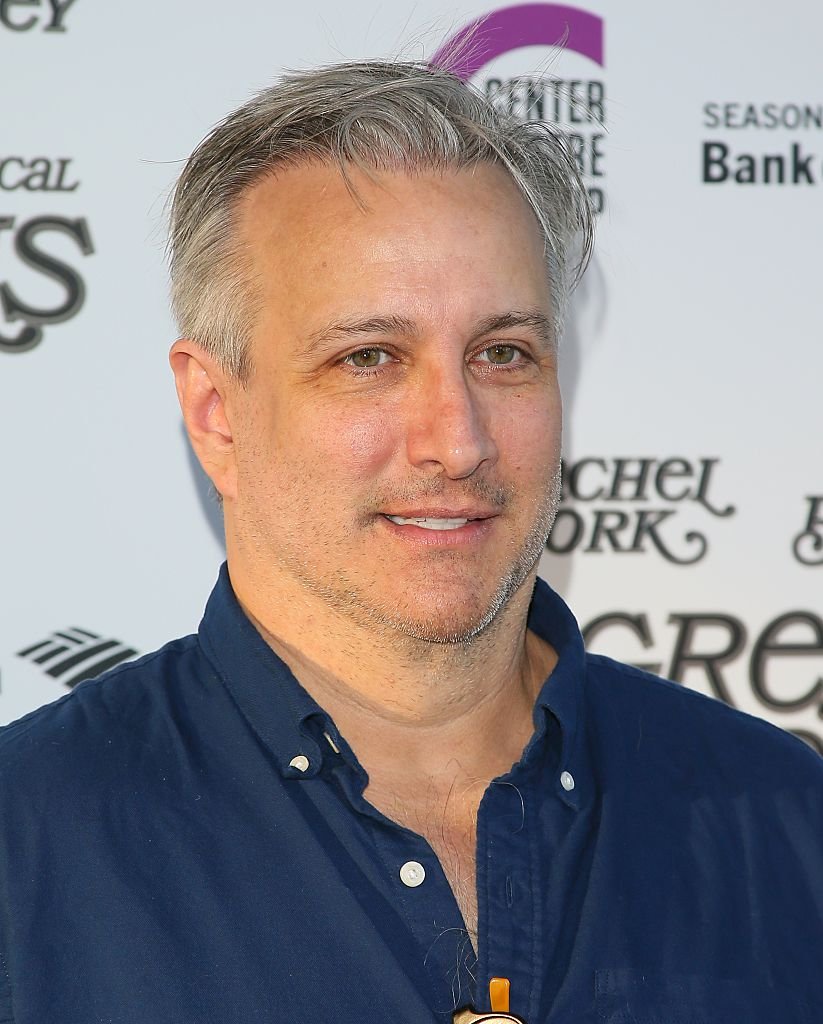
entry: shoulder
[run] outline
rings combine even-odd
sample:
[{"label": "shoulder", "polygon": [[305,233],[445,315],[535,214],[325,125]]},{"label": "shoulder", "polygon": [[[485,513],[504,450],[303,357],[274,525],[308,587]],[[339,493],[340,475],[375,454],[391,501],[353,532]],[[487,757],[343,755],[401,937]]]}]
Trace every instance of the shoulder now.
[{"label": "shoulder", "polygon": [[799,787],[816,798],[818,809],[823,802],[823,758],[801,740],[770,723],[682,685],[600,655],[587,655],[586,681],[588,717],[597,732],[608,732],[623,758],[641,762],[654,761],[664,775],[679,770],[689,773],[696,782],[702,779],[707,786],[715,784],[786,790]]},{"label": "shoulder", "polygon": [[101,779],[116,765],[134,761],[133,752],[145,746],[147,736],[159,744],[174,726],[176,707],[192,698],[190,692],[208,672],[208,665],[201,653],[195,635],[170,642],[162,648],[83,683],[67,695],[0,729],[0,802],[16,791],[34,795],[43,789],[55,794],[67,779]]}]

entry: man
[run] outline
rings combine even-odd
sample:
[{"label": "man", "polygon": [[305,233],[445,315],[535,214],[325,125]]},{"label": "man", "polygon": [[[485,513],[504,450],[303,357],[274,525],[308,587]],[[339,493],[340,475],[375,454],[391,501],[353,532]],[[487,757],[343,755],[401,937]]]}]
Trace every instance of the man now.
[{"label": "man", "polygon": [[545,127],[511,123],[448,73],[412,64],[349,64],[289,77],[230,116],[195,150],[178,183],[172,215],[172,278],[181,337],[170,358],[191,443],[224,502],[227,559],[198,633],[109,674],[5,730],[0,745],[4,830],[0,847],[4,1020],[18,1024],[449,1021],[461,1009],[506,1011],[505,978],[512,1012],[529,1023],[810,1022],[821,1020],[823,765],[809,749],[763,722],[609,660],[586,656],[572,615],[535,573],[557,504],[560,439],[557,339],[574,267],[569,247],[591,230],[585,195],[567,151]]}]

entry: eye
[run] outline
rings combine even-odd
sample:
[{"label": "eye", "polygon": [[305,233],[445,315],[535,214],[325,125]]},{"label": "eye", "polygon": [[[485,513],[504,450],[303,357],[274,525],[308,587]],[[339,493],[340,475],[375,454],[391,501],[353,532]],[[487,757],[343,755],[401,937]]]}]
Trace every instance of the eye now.
[{"label": "eye", "polygon": [[516,346],[508,344],[495,344],[479,353],[481,360],[496,365],[504,365],[512,363],[522,354]]},{"label": "eye", "polygon": [[376,367],[383,364],[389,360],[389,355],[382,349],[369,347],[356,351],[345,357],[344,362],[354,367],[361,369],[367,369]]}]

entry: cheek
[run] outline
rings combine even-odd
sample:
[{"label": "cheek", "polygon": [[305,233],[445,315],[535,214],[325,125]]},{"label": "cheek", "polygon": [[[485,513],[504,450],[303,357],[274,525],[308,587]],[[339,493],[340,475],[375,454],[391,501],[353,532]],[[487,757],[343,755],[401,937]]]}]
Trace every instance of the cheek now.
[{"label": "cheek", "polygon": [[313,408],[310,415],[300,424],[299,435],[293,442],[303,453],[304,462],[314,463],[318,476],[338,476],[350,480],[364,477],[373,478],[378,470],[390,461],[397,448],[400,427],[399,418],[377,402],[363,400],[353,403],[346,403],[345,407],[324,410],[318,405]]},{"label": "cheek", "polygon": [[548,402],[544,396],[536,397],[524,393],[515,400],[507,417],[501,422],[498,434],[498,447],[505,451],[507,460],[517,472],[527,477],[553,475],[560,455],[561,439],[561,407],[558,395]]}]

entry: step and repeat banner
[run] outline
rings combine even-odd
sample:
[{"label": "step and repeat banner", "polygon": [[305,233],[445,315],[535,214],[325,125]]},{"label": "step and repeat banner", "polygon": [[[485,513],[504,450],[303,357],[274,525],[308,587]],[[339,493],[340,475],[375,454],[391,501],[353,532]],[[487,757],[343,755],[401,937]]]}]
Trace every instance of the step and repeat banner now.
[{"label": "step and repeat banner", "polygon": [[175,332],[168,310],[164,247],[168,192],[186,156],[215,121],[288,68],[397,53],[424,59],[471,34],[459,73],[522,120],[556,120],[567,130],[599,217],[596,254],[574,302],[561,356],[566,418],[563,503],[540,570],[575,609],[591,649],[640,665],[785,727],[823,752],[823,333],[821,326],[823,223],[823,81],[820,71],[823,8],[792,0],[779,6],[700,0],[680,9],[650,1],[443,7],[432,2],[277,5],[255,1],[0,0],[0,64],[4,101],[0,146],[0,389],[2,470],[0,612],[0,721],[12,720],[105,669],[194,629],[223,556],[219,510],[186,442],[165,357]]}]

